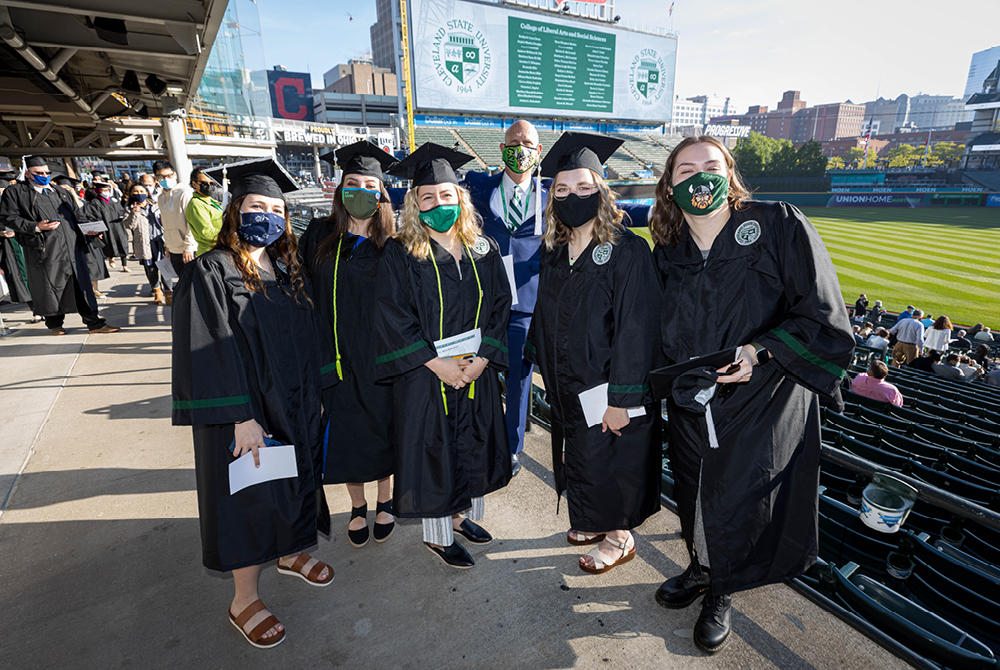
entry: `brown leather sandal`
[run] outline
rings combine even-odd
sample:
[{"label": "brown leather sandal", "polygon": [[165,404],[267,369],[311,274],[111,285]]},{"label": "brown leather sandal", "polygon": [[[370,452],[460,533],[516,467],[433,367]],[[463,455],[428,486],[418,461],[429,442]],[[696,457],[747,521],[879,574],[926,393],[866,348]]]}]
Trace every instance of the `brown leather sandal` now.
[{"label": "brown leather sandal", "polygon": [[[606,536],[606,533],[590,534],[571,529],[566,533],[567,541],[570,545],[581,546],[598,543],[604,540]],[[570,536],[570,532],[576,535],[576,539]]]},{"label": "brown leather sandal", "polygon": [[244,630],[243,626],[258,613],[267,609],[262,600],[258,599],[245,608],[238,616],[234,617],[231,610],[228,611],[230,621],[251,645],[257,648],[264,649],[276,646],[282,642],[285,637],[286,631],[282,630],[275,635],[261,642],[262,636],[269,630],[281,623],[273,614],[268,616],[248,633]]},{"label": "brown leather sandal", "polygon": [[619,548],[624,553],[616,560],[600,551],[599,546],[594,548],[586,555],[591,557],[594,562],[594,567],[587,565],[581,561],[579,565],[582,570],[590,574],[602,574],[618,566],[628,562],[635,558],[636,553],[634,537],[630,534],[628,539],[624,542],[618,542],[609,538],[605,538],[607,542]]},{"label": "brown leather sandal", "polygon": [[[329,586],[334,580],[334,569],[327,564],[319,560],[307,574],[302,571],[304,567],[312,557],[308,554],[302,551],[291,567],[284,567],[279,560],[277,564],[277,571],[282,574],[299,577],[311,585],[322,587]],[[326,580],[320,580],[319,576],[324,568],[327,568],[329,572]]]}]

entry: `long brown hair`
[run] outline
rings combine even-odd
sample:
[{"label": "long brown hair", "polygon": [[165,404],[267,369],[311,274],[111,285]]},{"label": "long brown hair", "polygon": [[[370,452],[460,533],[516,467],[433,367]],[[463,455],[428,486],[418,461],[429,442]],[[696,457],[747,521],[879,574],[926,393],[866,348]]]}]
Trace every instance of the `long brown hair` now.
[{"label": "long brown hair", "polygon": [[[258,267],[250,255],[250,246],[238,234],[241,221],[240,208],[248,195],[242,195],[231,200],[223,214],[223,222],[214,248],[227,251],[241,274],[246,288],[253,293],[259,291],[266,296],[266,290],[258,271]],[[302,269],[298,260],[297,240],[290,223],[289,213],[287,207],[284,214],[285,224],[285,232],[264,250],[273,261],[284,261],[295,296],[296,303],[303,307],[303,301],[311,307],[313,304],[306,290]],[[282,287],[283,292],[289,293]]]},{"label": "long brown hair", "polygon": [[672,186],[671,181],[673,171],[679,154],[685,149],[696,144],[705,143],[717,147],[723,154],[729,176],[728,204],[732,209],[741,210],[746,208],[746,202],[751,199],[751,194],[743,183],[736,166],[734,158],[728,148],[717,138],[705,135],[685,138],[672,151],[667,160],[664,171],[656,187],[656,199],[650,215],[649,225],[652,237],[656,244],[669,244],[676,247],[684,224],[683,210],[676,204],[667,189]]},{"label": "long brown hair", "polygon": [[932,328],[939,330],[953,330],[953,326],[951,320],[946,316],[942,315],[932,324]]},{"label": "long brown hair", "polygon": [[[330,215],[323,219],[325,223],[333,225],[333,232],[318,246],[310,265],[314,269],[319,268],[328,258],[332,258],[336,251],[338,242],[342,236],[348,232],[350,216],[343,204],[342,196],[346,174],[335,191]],[[369,222],[366,237],[375,244],[377,248],[381,250],[386,242],[395,232],[395,217],[389,195],[383,183],[380,182],[381,197],[376,211]]]},{"label": "long brown hair", "polygon": [[[600,202],[591,237],[599,244],[610,243],[614,244],[624,229],[621,222],[625,213],[615,205],[616,195],[608,186],[605,180],[599,175],[591,171],[594,175],[598,190],[596,196],[600,198]],[[550,251],[555,248],[569,243],[572,229],[559,220],[554,208],[555,197],[550,195],[547,202],[545,215],[546,229],[542,237],[546,249]]]},{"label": "long brown hair", "polygon": [[[403,211],[400,218],[397,238],[404,246],[409,254],[418,259],[425,260],[430,256],[431,250],[429,228],[420,221],[420,209],[418,201],[419,186],[411,188],[405,195]],[[472,203],[469,191],[459,185],[455,185],[460,207],[460,214],[453,228],[464,245],[473,246],[482,233],[482,218]]]}]

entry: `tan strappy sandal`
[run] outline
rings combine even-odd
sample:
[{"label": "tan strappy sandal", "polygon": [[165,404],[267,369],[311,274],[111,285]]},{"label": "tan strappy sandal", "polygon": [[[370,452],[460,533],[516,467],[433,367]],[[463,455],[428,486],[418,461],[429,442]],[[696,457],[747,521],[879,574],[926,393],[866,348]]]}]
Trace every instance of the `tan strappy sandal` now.
[{"label": "tan strappy sandal", "polygon": [[230,621],[251,645],[257,648],[264,649],[271,648],[281,643],[285,637],[285,630],[280,631],[275,635],[261,642],[262,636],[269,630],[280,624],[279,620],[272,614],[267,617],[256,626],[248,633],[244,630],[243,626],[258,613],[267,609],[261,599],[257,599],[242,611],[238,616],[234,617],[231,610],[228,613]]},{"label": "tan strappy sandal", "polygon": [[[571,529],[567,533],[567,541],[570,545],[579,546],[594,544],[602,541],[606,537],[605,533],[596,534],[592,535]],[[570,535],[570,533],[574,533],[577,539],[573,539]]]},{"label": "tan strappy sandal", "polygon": [[593,548],[587,555],[593,559],[595,567],[591,567],[581,562],[579,564],[581,569],[586,572],[592,574],[602,574],[622,564],[629,562],[635,557],[636,553],[634,538],[631,533],[625,543],[620,543],[609,538],[605,538],[607,542],[617,547],[623,551],[623,555],[616,560],[601,552],[599,547]]},{"label": "tan strappy sandal", "polygon": [[[298,577],[313,586],[326,587],[334,581],[334,570],[327,564],[318,560],[311,570],[307,573],[303,572],[304,567],[312,558],[309,554],[302,552],[290,567],[283,566],[279,560],[277,564],[277,571],[282,574]],[[328,568],[328,577],[324,580],[320,580],[319,576],[324,568]]]}]

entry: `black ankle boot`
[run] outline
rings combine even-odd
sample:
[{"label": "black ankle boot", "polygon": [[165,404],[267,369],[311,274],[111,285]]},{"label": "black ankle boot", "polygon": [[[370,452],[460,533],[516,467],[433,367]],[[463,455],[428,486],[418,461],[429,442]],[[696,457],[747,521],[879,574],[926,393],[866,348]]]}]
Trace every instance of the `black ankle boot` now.
[{"label": "black ankle boot", "polygon": [[719,652],[728,644],[731,628],[731,615],[732,595],[714,596],[710,594],[705,596],[702,603],[702,610],[695,626],[693,638],[697,647],[706,653],[713,654]]},{"label": "black ankle boot", "polygon": [[701,566],[694,561],[683,573],[664,582],[659,588],[656,594],[656,600],[661,606],[671,609],[680,609],[689,606],[702,594],[708,590],[711,580],[709,569]]}]

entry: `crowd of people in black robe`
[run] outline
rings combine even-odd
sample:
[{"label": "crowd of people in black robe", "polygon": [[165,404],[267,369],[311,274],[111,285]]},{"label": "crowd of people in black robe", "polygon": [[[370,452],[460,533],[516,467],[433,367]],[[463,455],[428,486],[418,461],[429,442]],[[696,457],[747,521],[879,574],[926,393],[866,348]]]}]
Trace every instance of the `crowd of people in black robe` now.
[{"label": "crowd of people in black robe", "polygon": [[[483,236],[482,218],[455,173],[473,157],[429,143],[398,163],[373,145],[359,142],[325,158],[343,169],[330,217],[314,220],[300,240],[292,231],[283,194],[296,188],[287,173],[269,158],[226,167],[232,195],[215,248],[185,266],[173,302],[173,423],[193,426],[204,564],[234,574],[235,593],[228,617],[250,644],[267,649],[284,640],[285,628],[257,596],[261,566],[276,559],[278,572],[323,587],[334,581],[334,568],[306,553],[331,526],[323,484],[346,484],[353,505],[346,534],[354,547],[390,539],[396,516],[422,519],[424,545],[449,567],[472,568],[476,561],[454,534],[475,545],[493,540],[482,525],[487,495],[508,485],[514,472],[500,377],[522,356],[541,373],[552,410],[551,445],[558,493],[567,495],[570,545],[597,545],[579,559],[580,570],[600,575],[635,558],[634,530],[659,509],[661,401],[666,400],[676,497],[691,566],[659,587],[655,599],[666,608],[683,608],[702,598],[693,642],[708,654],[720,651],[729,641],[733,593],[798,576],[816,560],[820,401],[836,406],[854,343],[833,265],[814,227],[793,205],[751,200],[726,146],[710,136],[684,139],[670,154],[649,219],[655,249],[633,234],[603,175],[603,165],[621,141],[590,133],[565,133],[541,162],[539,145],[522,126],[504,162],[518,173],[536,170],[547,179],[518,202],[543,197],[544,222],[513,221],[510,236],[531,237],[518,226],[534,225],[540,252],[534,276],[509,281],[504,253],[512,241]],[[235,457],[255,460],[273,444],[294,445],[297,477],[267,481],[230,494],[227,470]],[[524,281],[537,282],[537,298],[523,350],[508,350],[508,325],[517,290]],[[650,383],[660,368],[700,357],[726,363],[688,367],[664,389]],[[385,185],[385,173],[411,181],[397,217]],[[364,483],[378,482],[374,529],[369,533]],[[530,250],[514,261],[532,263]]]}]

